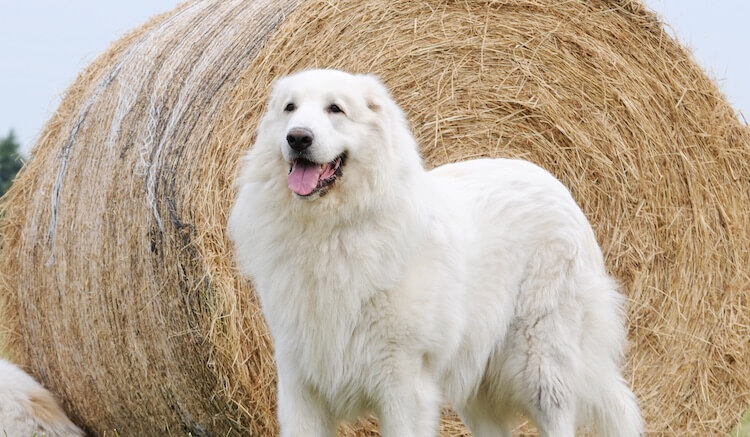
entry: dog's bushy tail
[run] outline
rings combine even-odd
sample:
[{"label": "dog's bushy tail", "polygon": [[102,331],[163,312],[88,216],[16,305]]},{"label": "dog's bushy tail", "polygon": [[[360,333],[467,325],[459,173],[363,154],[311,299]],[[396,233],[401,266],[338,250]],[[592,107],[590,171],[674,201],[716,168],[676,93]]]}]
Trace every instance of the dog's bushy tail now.
[{"label": "dog's bushy tail", "polygon": [[640,411],[635,397],[623,379],[619,375],[616,381],[611,380],[605,385],[600,387],[600,398],[596,405],[592,405],[589,416],[596,435],[604,437],[638,437],[644,435],[644,426]]},{"label": "dog's bushy tail", "polygon": [[596,274],[586,282],[592,287],[585,290],[587,306],[584,319],[582,347],[586,360],[584,376],[586,389],[582,393],[581,402],[585,420],[598,437],[636,437],[644,435],[644,424],[635,396],[624,379],[620,368],[623,360],[626,341],[625,321],[623,296],[619,293],[617,283],[606,274]]}]

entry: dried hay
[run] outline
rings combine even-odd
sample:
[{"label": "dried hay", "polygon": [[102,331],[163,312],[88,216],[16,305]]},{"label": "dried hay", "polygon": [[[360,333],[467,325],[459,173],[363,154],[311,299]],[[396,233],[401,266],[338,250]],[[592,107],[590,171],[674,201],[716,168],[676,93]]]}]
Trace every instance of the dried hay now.
[{"label": "dried hay", "polygon": [[[750,401],[750,135],[712,82],[639,2],[620,0],[524,0],[453,2],[288,0],[234,1],[209,0],[184,4],[124,37],[80,75],[47,125],[27,165],[4,202],[1,263],[9,348],[43,383],[59,395],[76,421],[96,433],[114,429],[128,435],[152,435],[163,430],[194,435],[275,434],[273,367],[268,336],[252,289],[238,277],[224,231],[238,157],[249,147],[271,83],[276,76],[307,67],[324,66],[380,74],[409,117],[429,166],[480,156],[523,157],[546,167],[567,184],[593,223],[609,264],[629,298],[630,350],[627,371],[644,410],[649,431],[654,434],[715,435],[727,432]],[[454,418],[446,418],[443,435],[459,435],[462,429]]]}]

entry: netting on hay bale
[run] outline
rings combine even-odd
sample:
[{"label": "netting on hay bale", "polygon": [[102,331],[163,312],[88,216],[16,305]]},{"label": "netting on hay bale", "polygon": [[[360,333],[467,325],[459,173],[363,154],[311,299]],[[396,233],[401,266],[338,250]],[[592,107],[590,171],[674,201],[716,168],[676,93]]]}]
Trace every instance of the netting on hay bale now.
[{"label": "netting on hay bale", "polygon": [[[225,231],[238,158],[250,145],[273,78],[314,65],[380,74],[408,115],[428,166],[483,156],[522,157],[544,166],[569,186],[595,228],[610,268],[630,300],[628,373],[643,409],[650,433],[714,435],[726,432],[750,403],[750,145],[750,133],[704,73],[638,1],[530,0],[457,2],[272,0],[242,1],[192,1],[156,18],[117,42],[78,77],[40,137],[30,160],[3,203],[1,266],[4,319],[14,357],[60,397],[76,422],[97,433],[115,430],[127,435],[149,435],[165,430],[203,435],[276,434],[272,346],[251,287],[237,275]],[[462,435],[458,420],[448,414],[443,421],[443,435]],[[375,428],[369,422],[345,435],[368,435]]]}]

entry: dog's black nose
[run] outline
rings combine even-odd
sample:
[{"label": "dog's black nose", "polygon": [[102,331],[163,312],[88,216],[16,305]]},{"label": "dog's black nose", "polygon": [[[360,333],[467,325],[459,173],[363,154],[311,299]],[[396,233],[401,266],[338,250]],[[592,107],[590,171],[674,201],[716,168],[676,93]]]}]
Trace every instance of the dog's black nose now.
[{"label": "dog's black nose", "polygon": [[287,135],[286,139],[290,147],[295,151],[300,152],[308,148],[312,144],[313,140],[313,134],[311,130],[306,128],[296,127],[290,130]]}]

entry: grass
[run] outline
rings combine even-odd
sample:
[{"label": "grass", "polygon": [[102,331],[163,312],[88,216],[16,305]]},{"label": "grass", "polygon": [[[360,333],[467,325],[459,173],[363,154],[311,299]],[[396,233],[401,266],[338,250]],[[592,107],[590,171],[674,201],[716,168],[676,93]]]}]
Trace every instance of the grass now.
[{"label": "grass", "polygon": [[750,437],[750,407],[745,412],[740,420],[739,424],[735,428],[735,429],[731,431],[728,437]]}]

